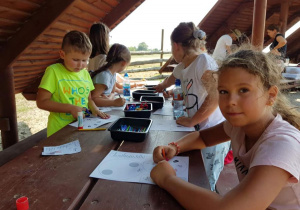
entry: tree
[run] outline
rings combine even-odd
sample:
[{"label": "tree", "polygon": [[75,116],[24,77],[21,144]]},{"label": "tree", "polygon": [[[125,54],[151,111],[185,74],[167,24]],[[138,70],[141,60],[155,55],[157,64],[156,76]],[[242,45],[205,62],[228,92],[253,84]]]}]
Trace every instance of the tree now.
[{"label": "tree", "polygon": [[147,51],[148,49],[148,45],[144,42],[143,42],[139,44],[137,50],[138,51]]},{"label": "tree", "polygon": [[134,46],[130,46],[132,47],[128,47],[129,51],[136,51],[138,49]]}]

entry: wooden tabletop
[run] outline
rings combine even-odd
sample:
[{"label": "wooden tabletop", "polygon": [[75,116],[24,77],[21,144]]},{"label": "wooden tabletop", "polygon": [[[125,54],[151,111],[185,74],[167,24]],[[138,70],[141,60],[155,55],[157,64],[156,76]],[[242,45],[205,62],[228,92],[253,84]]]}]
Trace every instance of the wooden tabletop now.
[{"label": "wooden tabletop", "polygon": [[[30,209],[108,209],[181,209],[182,207],[165,191],[155,185],[146,184],[121,182],[91,178],[89,176],[92,172],[111,150],[116,150],[129,152],[152,153],[153,149],[158,145],[164,145],[170,142],[174,141],[187,134],[187,132],[150,131],[144,142],[120,142],[112,140],[109,131],[78,131],[75,127],[67,126],[53,135],[9,162],[0,167],[0,192],[1,198],[0,205],[0,209],[16,209],[15,200],[21,196],[25,196],[29,198],[29,203]],[[189,182],[209,189],[209,184],[205,174],[201,153],[199,150],[181,154],[184,156],[189,156]],[[44,146],[58,146],[75,140],[79,140],[82,150],[80,153],[60,156],[41,156],[42,151]],[[152,115],[151,119],[170,118],[157,115]],[[119,115],[123,117],[123,113],[119,111]],[[108,128],[110,124],[103,126]]]}]

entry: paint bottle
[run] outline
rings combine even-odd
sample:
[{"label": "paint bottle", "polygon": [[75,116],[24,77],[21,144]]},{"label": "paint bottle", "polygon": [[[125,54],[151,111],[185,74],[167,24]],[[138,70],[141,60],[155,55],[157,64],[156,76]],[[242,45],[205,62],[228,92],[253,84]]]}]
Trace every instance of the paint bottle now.
[{"label": "paint bottle", "polygon": [[78,120],[77,118],[78,122],[78,129],[83,129],[83,112],[78,112]]}]

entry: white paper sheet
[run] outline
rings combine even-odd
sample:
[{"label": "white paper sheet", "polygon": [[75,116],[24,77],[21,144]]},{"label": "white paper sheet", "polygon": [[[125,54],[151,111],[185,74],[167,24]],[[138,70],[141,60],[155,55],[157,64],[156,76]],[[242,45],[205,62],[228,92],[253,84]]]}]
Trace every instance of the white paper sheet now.
[{"label": "white paper sheet", "polygon": [[44,147],[42,154],[43,155],[59,155],[72,154],[81,152],[81,149],[80,144],[78,140],[74,140],[76,141],[71,142],[58,146],[56,146]]},{"label": "white paper sheet", "polygon": [[110,107],[98,107],[100,111],[105,112],[113,111],[112,110],[112,108]]},{"label": "white paper sheet", "polygon": [[[128,182],[135,182],[140,183],[155,184],[150,177],[150,173],[152,169],[156,164],[153,160],[152,154],[136,153],[122,152],[111,150],[110,152],[102,161],[91,174],[90,177],[99,178],[110,180]],[[188,181],[188,175],[189,157],[176,156],[168,161],[176,171],[177,176],[184,180]]]},{"label": "white paper sheet", "polygon": [[[117,121],[115,120],[119,119],[119,116],[114,115],[110,115],[110,118],[106,119],[103,119],[99,117],[95,117],[93,116],[84,118],[83,121],[83,129],[89,129],[96,128],[102,125],[112,122]],[[68,124],[74,127],[78,127],[78,121]]]},{"label": "white paper sheet", "polygon": [[188,127],[182,126],[176,123],[176,120],[170,120],[160,119],[156,119],[154,120],[153,121],[150,130],[168,131],[195,131],[195,128],[193,127]]},{"label": "white paper sheet", "polygon": [[158,109],[154,112],[152,113],[155,115],[171,116],[173,116],[173,108],[171,107],[164,107],[166,106],[162,107],[161,109]]}]

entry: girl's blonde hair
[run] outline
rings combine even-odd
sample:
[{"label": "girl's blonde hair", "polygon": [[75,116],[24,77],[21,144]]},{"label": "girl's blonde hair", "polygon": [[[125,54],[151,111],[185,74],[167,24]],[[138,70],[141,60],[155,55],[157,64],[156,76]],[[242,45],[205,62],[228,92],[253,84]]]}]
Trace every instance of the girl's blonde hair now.
[{"label": "girl's blonde hair", "polygon": [[[262,83],[265,90],[268,90],[271,86],[275,86],[279,87],[280,83],[281,75],[281,71],[280,67],[276,64],[274,56],[270,54],[266,54],[259,51],[244,49],[245,50],[240,50],[235,53],[228,56],[222,63],[219,69],[218,74],[222,73],[224,71],[229,68],[233,68],[238,67],[245,69],[249,73],[259,77]],[[279,114],[287,121],[292,125],[298,129],[300,129],[300,114],[295,107],[293,107],[288,99],[283,95],[279,89],[278,93],[277,98],[273,107],[273,115]]]},{"label": "girl's blonde hair", "polygon": [[131,57],[130,51],[129,51],[127,47],[121,44],[116,43],[112,45],[107,55],[106,60],[107,63],[103,66],[101,67],[97,70],[93,72],[92,72],[91,76],[92,78],[99,73],[108,69],[113,65],[122,61],[125,61],[126,63],[130,63]]},{"label": "girl's blonde hair", "polygon": [[171,41],[176,43],[180,43],[182,46],[186,54],[189,54],[191,50],[198,51],[202,48],[203,49],[207,49],[205,48],[206,40],[205,42],[206,36],[205,32],[196,27],[193,22],[182,22],[174,29],[171,35]]}]

